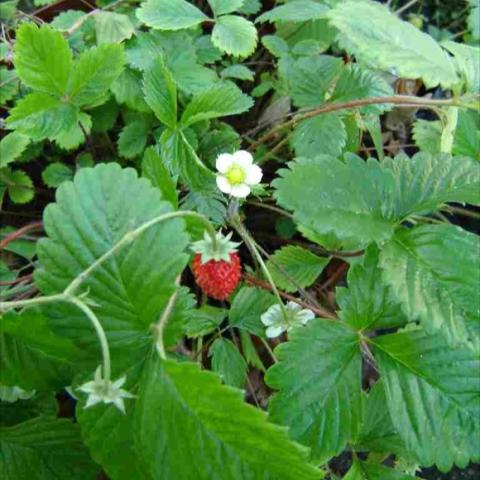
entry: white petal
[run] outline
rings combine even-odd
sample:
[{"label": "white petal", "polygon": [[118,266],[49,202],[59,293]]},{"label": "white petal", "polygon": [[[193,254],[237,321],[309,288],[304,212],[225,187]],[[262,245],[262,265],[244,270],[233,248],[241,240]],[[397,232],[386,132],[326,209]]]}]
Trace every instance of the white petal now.
[{"label": "white petal", "polygon": [[270,306],[269,308],[266,312],[261,315],[261,322],[266,326],[270,326],[278,322],[278,320],[280,312],[280,306],[277,304]]},{"label": "white petal", "polygon": [[251,165],[248,169],[246,175],[245,182],[249,185],[255,185],[259,184],[262,178],[263,174],[262,170],[261,169],[258,165]]},{"label": "white petal", "polygon": [[275,325],[277,326],[271,326],[266,329],[266,336],[269,338],[274,338],[279,336],[285,331],[284,327],[280,325]]},{"label": "white petal", "polygon": [[298,320],[304,325],[305,325],[311,320],[315,317],[315,315],[312,311],[305,309],[300,312],[297,315]]},{"label": "white petal", "polygon": [[99,403],[103,400],[102,397],[99,396],[94,394],[92,394],[88,396],[87,401],[84,408],[86,409],[91,407]]},{"label": "white petal", "polygon": [[241,198],[245,198],[249,195],[251,190],[249,186],[245,184],[237,184],[239,185],[235,185],[231,186],[231,190],[230,194],[235,197]]},{"label": "white petal", "polygon": [[248,152],[244,150],[239,150],[233,154],[233,157],[234,163],[246,169],[251,166],[253,162],[253,158],[251,154]]},{"label": "white petal", "polygon": [[232,192],[232,188],[227,178],[219,174],[216,178],[217,187],[224,193],[229,194]]},{"label": "white petal", "polygon": [[125,408],[123,399],[121,397],[116,397],[112,402],[124,415],[125,413]]},{"label": "white petal", "polygon": [[85,393],[92,393],[96,392],[97,387],[97,383],[93,381],[90,381],[78,387],[78,391],[79,390]]},{"label": "white petal", "polygon": [[120,388],[125,383],[126,379],[126,377],[124,376],[120,378],[119,379],[112,383],[112,389],[114,389],[115,390]]},{"label": "white petal", "polygon": [[216,160],[216,169],[221,173],[226,173],[232,164],[234,160],[234,156],[230,154],[226,153],[219,155]]}]

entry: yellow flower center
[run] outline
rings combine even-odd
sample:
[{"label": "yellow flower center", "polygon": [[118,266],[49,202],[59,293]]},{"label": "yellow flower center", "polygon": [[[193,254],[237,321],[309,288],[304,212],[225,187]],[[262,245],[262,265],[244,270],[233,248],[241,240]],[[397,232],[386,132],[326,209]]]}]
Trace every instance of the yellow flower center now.
[{"label": "yellow flower center", "polygon": [[244,170],[238,166],[235,165],[230,168],[226,174],[226,177],[231,185],[238,185],[243,183],[245,179],[246,175]]}]

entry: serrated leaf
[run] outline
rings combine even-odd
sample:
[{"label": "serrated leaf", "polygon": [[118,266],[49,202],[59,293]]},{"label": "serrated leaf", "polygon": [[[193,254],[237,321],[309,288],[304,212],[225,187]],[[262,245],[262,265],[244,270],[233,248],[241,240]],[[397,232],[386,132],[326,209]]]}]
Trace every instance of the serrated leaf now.
[{"label": "serrated leaf", "polygon": [[260,0],[245,0],[243,1],[243,5],[239,10],[239,12],[244,14],[247,15],[251,15],[255,14],[260,10],[262,6]]},{"label": "serrated leaf", "polygon": [[276,285],[281,289],[288,292],[295,292],[300,288],[304,288],[312,285],[331,259],[324,257],[320,257],[309,251],[301,247],[289,245],[278,250],[272,255],[267,263],[268,268]]},{"label": "serrated leaf", "polygon": [[458,79],[452,62],[446,52],[442,50],[432,37],[421,31],[408,22],[403,21],[393,14],[384,6],[369,0],[360,1],[354,0],[348,0],[338,4],[331,10],[327,14],[331,24],[338,29],[339,33],[337,39],[341,47],[355,56],[358,60],[378,69],[395,72],[398,76],[406,78],[421,78],[428,89],[440,85],[445,88],[451,87],[457,83]]},{"label": "serrated leaf", "polygon": [[12,170],[7,167],[0,171],[0,185],[5,186],[6,187],[11,201],[15,203],[22,204],[27,203],[33,199],[35,193],[32,180],[26,173],[21,170]]},{"label": "serrated leaf", "polygon": [[319,115],[301,122],[295,127],[291,140],[291,144],[294,149],[297,156],[315,157],[317,155],[323,154],[330,155],[334,157],[340,155],[346,144],[347,138],[347,134],[345,126],[339,116],[333,113]]},{"label": "serrated leaf", "polygon": [[38,91],[60,96],[65,93],[73,64],[72,54],[67,41],[60,32],[54,30],[46,24],[39,28],[33,23],[24,23],[17,29],[14,56],[14,64],[19,77],[25,85]]},{"label": "serrated leaf", "polygon": [[385,387],[388,408],[395,427],[411,454],[424,466],[435,464],[442,471],[448,471],[455,462],[460,468],[465,468],[470,459],[478,460],[478,450],[473,439],[480,434],[479,404],[480,358],[478,353],[464,349],[450,349],[440,335],[426,335],[423,331],[417,330],[378,337],[374,340],[375,354]]},{"label": "serrated leaf", "polygon": [[30,142],[30,140],[28,136],[18,132],[11,132],[6,135],[0,140],[0,168],[4,167],[18,158],[23,152]]},{"label": "serrated leaf", "polygon": [[64,128],[53,138],[56,144],[61,148],[65,150],[72,150],[77,148],[87,140],[87,138],[91,131],[92,125],[91,117],[87,113],[79,111],[77,119],[77,122],[68,129]]},{"label": "serrated leaf", "polygon": [[480,161],[480,113],[477,111],[466,111],[460,110],[458,116],[457,127],[455,133],[454,142],[452,152],[457,155],[466,155]]},{"label": "serrated leaf", "polygon": [[266,35],[261,37],[261,41],[264,47],[274,56],[279,58],[283,56],[288,55],[289,51],[289,47],[286,41],[282,38],[277,35]]},{"label": "serrated leaf", "polygon": [[120,104],[126,105],[129,109],[140,112],[147,113],[151,112],[150,108],[147,104],[144,97],[144,93],[142,89],[142,78],[140,74],[129,69],[125,69],[121,75],[113,82],[111,89],[116,101]]},{"label": "serrated leaf", "polygon": [[271,420],[288,426],[292,438],[312,448],[312,458],[321,463],[340,453],[349,441],[355,437],[360,426],[361,414],[361,359],[358,334],[337,321],[315,319],[309,322],[306,327],[299,327],[289,332],[289,341],[274,349],[279,362],[267,371],[266,380],[269,386],[279,391],[270,401],[269,409]]},{"label": "serrated leaf", "polygon": [[169,70],[165,67],[161,58],[159,58],[144,75],[144,79],[143,88],[145,96],[145,100],[152,109],[159,120],[172,129],[175,129],[177,122],[177,92],[176,85]]},{"label": "serrated leaf", "polygon": [[145,150],[142,162],[142,176],[149,179],[153,185],[159,189],[162,193],[162,197],[169,202],[176,208],[178,207],[178,194],[176,188],[176,182],[169,172],[163,160],[154,147],[150,147]]},{"label": "serrated leaf", "polygon": [[3,315],[0,328],[0,354],[2,366],[0,370],[0,385],[15,385],[27,390],[49,391],[63,388],[70,383],[74,365],[82,358],[81,352],[68,340],[57,336],[48,329],[45,318],[38,310],[30,309],[19,314],[15,312],[9,312]]},{"label": "serrated leaf", "polygon": [[136,10],[136,14],[139,20],[150,27],[162,30],[177,30],[192,27],[209,19],[202,11],[190,3],[184,0],[148,0],[142,4],[140,8]]},{"label": "serrated leaf", "polygon": [[203,305],[202,307],[192,310],[185,327],[187,336],[193,338],[197,338],[213,332],[220,325],[227,315],[227,310],[207,305]]},{"label": "serrated leaf", "polygon": [[478,47],[448,41],[442,43],[442,46],[454,55],[454,60],[458,72],[464,83],[466,92],[476,93],[480,93],[480,73],[478,70],[478,59],[480,56],[480,48]]},{"label": "serrated leaf", "polygon": [[240,16],[230,15],[226,15],[218,18],[212,32],[212,38],[213,44],[221,50],[226,52],[227,54],[239,57],[246,57],[252,54],[256,48],[258,37],[257,31],[253,23]]},{"label": "serrated leaf", "polygon": [[119,43],[131,37],[134,32],[134,27],[130,19],[127,15],[113,12],[100,11],[94,15],[97,45],[113,43]]},{"label": "serrated leaf", "polygon": [[229,313],[229,321],[230,325],[247,331],[261,337],[265,337],[265,328],[260,319],[261,315],[267,311],[269,307],[277,303],[276,298],[270,293],[264,290],[258,288],[248,287],[243,287],[238,291],[233,300]]},{"label": "serrated leaf", "polygon": [[389,285],[394,296],[401,304],[406,315],[411,321],[420,320],[425,329],[430,333],[441,332],[450,344],[477,342],[480,329],[480,300],[477,294],[480,284],[477,274],[480,270],[479,237],[452,225],[427,225],[408,230],[399,230],[391,240],[382,249],[380,255],[380,264],[383,271],[383,279]]},{"label": "serrated leaf", "polygon": [[64,164],[60,162],[54,162],[45,168],[42,173],[42,179],[45,184],[50,187],[55,188],[65,181],[71,180],[73,177],[73,172],[71,168]]},{"label": "serrated leaf", "polygon": [[181,120],[181,124],[185,127],[200,121],[205,120],[242,113],[250,109],[253,103],[252,99],[231,83],[219,85],[195,95],[187,106],[182,115]]},{"label": "serrated leaf", "polygon": [[442,125],[439,120],[433,121],[429,121],[421,119],[417,119],[413,125],[413,137],[416,145],[421,151],[435,154],[441,152],[441,145]]},{"label": "serrated leaf", "polygon": [[[190,191],[182,200],[181,205],[182,209],[193,210],[204,215],[211,220],[214,224],[219,226],[224,224],[227,211],[226,199],[220,191],[210,190],[208,191]],[[199,239],[202,238],[203,228],[199,233]]]},{"label": "serrated leaf", "polygon": [[398,302],[394,299],[390,290],[382,281],[381,270],[378,264],[378,250],[374,245],[367,249],[362,263],[356,263],[350,266],[348,274],[348,288],[337,288],[336,295],[337,302],[341,309],[339,313],[340,318],[357,330],[399,327],[406,323],[407,319],[403,313]]},{"label": "serrated leaf", "polygon": [[117,119],[119,112],[119,107],[113,98],[110,98],[107,102],[99,106],[89,110],[90,115],[92,119],[92,130],[95,132],[100,132],[105,133],[112,129]]},{"label": "serrated leaf", "polygon": [[238,10],[243,4],[245,0],[207,0],[216,17],[217,16],[230,13]]},{"label": "serrated leaf", "polygon": [[85,105],[93,105],[103,98],[114,81],[118,78],[122,71],[125,61],[125,57],[123,52],[123,48],[119,45],[109,44],[111,45],[102,45],[89,49],[82,53],[76,62],[74,71],[68,91],[68,95],[73,103],[80,106]]},{"label": "serrated leaf", "polygon": [[[329,101],[333,103],[340,102],[345,102],[358,99],[363,99],[387,96],[393,95],[393,89],[383,77],[369,70],[365,69],[355,64],[351,64],[344,67],[335,85],[335,89]],[[363,106],[360,110],[365,113],[381,113],[391,107],[385,104],[383,105],[377,105]]]},{"label": "serrated leaf", "polygon": [[349,471],[343,478],[343,480],[415,480],[419,478],[409,475],[397,470],[373,463],[355,459]]},{"label": "serrated leaf", "polygon": [[15,480],[31,478],[55,480],[63,480],[67,478],[73,480],[92,478],[96,475],[98,468],[91,460],[82,442],[78,426],[69,420],[39,417],[10,427],[0,427],[0,476],[5,480]]},{"label": "serrated leaf", "polygon": [[14,69],[9,70],[1,65],[0,67],[0,104],[4,104],[15,96],[19,89],[19,83],[18,77]]},{"label": "serrated leaf", "polygon": [[[223,387],[215,374],[201,370],[197,364],[152,358],[149,362],[142,379],[139,397],[135,431],[137,443],[140,447],[145,466],[153,477],[166,480],[184,478],[212,479],[217,478],[222,480],[272,478],[279,480],[316,480],[323,477],[321,472],[307,463],[306,452],[297,445],[288,441],[286,432],[279,427],[267,422],[264,413],[243,403],[241,391],[227,387]],[[185,450],[185,438],[189,438],[190,448]],[[183,434],[180,438],[176,433],[180,428]],[[232,422],[232,412],[235,412],[235,422]]]},{"label": "serrated leaf", "polygon": [[238,388],[243,388],[246,381],[247,373],[247,364],[234,343],[222,337],[215,340],[211,346],[209,352],[209,356],[211,356],[212,370],[219,375],[223,383]]},{"label": "serrated leaf", "polygon": [[466,202],[474,204],[479,203],[479,190],[480,165],[465,157],[452,157],[446,154],[436,155],[422,153],[410,158],[402,154],[393,159],[386,159],[381,163],[371,159],[366,162],[352,154],[347,154],[344,163],[330,156],[320,156],[313,159],[302,158],[290,164],[290,170],[280,170],[280,177],[272,183],[276,189],[275,195],[280,205],[294,211],[295,219],[303,228],[321,235],[333,232],[339,240],[350,239],[364,245],[371,242],[380,242],[391,237],[395,226],[409,215],[433,211],[445,202]]},{"label": "serrated leaf", "polygon": [[16,106],[11,111],[6,123],[9,127],[29,136],[32,140],[37,141],[47,138],[52,139],[63,131],[67,131],[75,126],[78,119],[78,111],[76,107],[62,102],[58,99],[44,93],[34,93],[29,94],[17,102]]},{"label": "serrated leaf", "polygon": [[117,144],[118,146],[118,152],[120,156],[129,159],[134,158],[142,154],[147,143],[149,132],[150,134],[150,127],[149,123],[141,119],[130,123],[123,128],[119,135]]},{"label": "serrated leaf", "polygon": [[[139,179],[133,169],[121,169],[119,164],[99,164],[94,168],[83,168],[76,175],[73,182],[65,182],[57,190],[57,201],[45,208],[44,223],[48,237],[37,242],[40,265],[35,271],[35,283],[44,294],[60,292],[81,272],[112,247],[127,233],[149,220],[172,210],[168,203],[162,201],[160,192],[145,179]],[[130,365],[143,356],[152,343],[149,333],[151,325],[157,321],[174,289],[174,280],[185,267],[187,256],[183,253],[187,243],[182,220],[172,219],[151,228],[131,244],[93,271],[83,285],[82,291],[88,291],[89,298],[96,303],[95,312],[102,323],[110,343],[114,370],[122,372],[126,365]],[[85,351],[98,358],[98,343],[89,323],[80,311],[68,305],[57,305],[45,309],[51,328],[60,335],[68,337]],[[167,343],[175,342],[178,337],[171,333],[177,329],[174,320],[166,328]],[[125,202],[125,198],[134,198],[136,202]],[[125,356],[126,347],[131,354]]]},{"label": "serrated leaf", "polygon": [[271,23],[280,21],[297,22],[305,22],[318,19],[323,18],[329,9],[328,6],[321,4],[311,0],[298,0],[277,7],[264,13],[256,19],[256,22],[271,22]]},{"label": "serrated leaf", "polygon": [[235,78],[241,80],[254,81],[254,72],[244,65],[237,64],[239,65],[232,65],[225,68],[219,73],[222,78]]}]

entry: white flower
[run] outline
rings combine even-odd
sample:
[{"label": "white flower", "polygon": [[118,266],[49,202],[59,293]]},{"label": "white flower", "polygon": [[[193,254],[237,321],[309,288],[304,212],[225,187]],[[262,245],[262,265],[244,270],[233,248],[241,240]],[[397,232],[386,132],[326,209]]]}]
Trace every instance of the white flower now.
[{"label": "white flower", "polygon": [[84,408],[89,408],[101,402],[108,404],[112,403],[123,413],[125,413],[124,398],[134,398],[135,396],[120,387],[125,383],[126,377],[122,377],[114,382],[103,380],[101,372],[101,368],[100,366],[96,369],[94,380],[84,384],[78,388],[81,391],[88,394],[87,402]]},{"label": "white flower", "polygon": [[247,197],[250,193],[252,186],[259,184],[262,178],[262,171],[260,167],[253,164],[253,157],[248,151],[240,150],[233,154],[223,153],[218,156],[216,162],[216,167],[219,173],[216,178],[218,188],[223,192],[232,196],[242,198]]},{"label": "white flower", "polygon": [[266,332],[267,337],[272,338],[278,337],[282,333],[300,325],[305,325],[316,316],[314,314],[310,309],[301,309],[303,308],[292,300],[285,305],[285,310],[286,316],[283,312],[279,304],[272,305],[266,312],[261,315],[261,322],[267,327]]},{"label": "white flower", "polygon": [[18,400],[24,400],[32,398],[36,394],[36,390],[27,391],[17,386],[10,386],[0,385],[0,400],[5,402],[12,403]]}]

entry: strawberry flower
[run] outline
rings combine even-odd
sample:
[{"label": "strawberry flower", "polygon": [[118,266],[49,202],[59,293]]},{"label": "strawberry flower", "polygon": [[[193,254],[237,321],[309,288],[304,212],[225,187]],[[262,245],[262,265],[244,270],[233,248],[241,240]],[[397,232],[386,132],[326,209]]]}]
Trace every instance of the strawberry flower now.
[{"label": "strawberry flower", "polygon": [[217,186],[221,191],[234,197],[243,198],[247,197],[251,191],[251,187],[259,184],[262,178],[262,171],[260,167],[254,164],[252,155],[248,152],[243,150],[239,150],[233,154],[224,153],[219,155],[216,161],[216,167],[219,173],[216,178]]},{"label": "strawberry flower", "polygon": [[266,312],[261,315],[261,321],[266,327],[266,334],[268,338],[274,338],[280,336],[283,332],[288,331],[295,327],[305,325],[316,316],[314,314],[310,309],[304,309],[292,300],[285,305],[284,311],[282,311],[281,306],[277,304],[272,305]]}]

